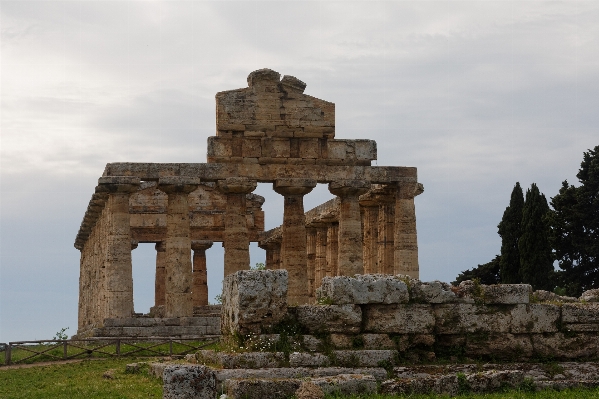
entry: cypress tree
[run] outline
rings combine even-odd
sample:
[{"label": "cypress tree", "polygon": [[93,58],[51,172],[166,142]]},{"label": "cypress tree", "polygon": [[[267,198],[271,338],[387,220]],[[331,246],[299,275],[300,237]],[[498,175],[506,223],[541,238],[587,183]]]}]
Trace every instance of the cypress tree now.
[{"label": "cypress tree", "polygon": [[552,291],[554,287],[553,280],[554,271],[552,251],[549,239],[548,215],[549,209],[545,196],[539,192],[538,187],[533,183],[526,193],[526,197],[523,209],[522,224],[522,234],[518,243],[520,258],[520,276],[523,283],[531,284],[534,289],[542,289]]},{"label": "cypress tree", "polygon": [[498,233],[502,239],[500,260],[499,261],[499,272],[502,283],[509,284],[520,283],[520,253],[518,247],[518,243],[522,234],[521,224],[523,215],[524,200],[523,191],[518,181],[512,191],[509,205],[505,210],[501,221],[498,226]]},{"label": "cypress tree", "polygon": [[585,153],[577,177],[581,184],[578,188],[564,181],[558,194],[552,198],[551,204],[554,210],[551,214],[551,240],[560,269],[560,283],[566,290],[568,295],[576,296],[580,295],[582,291],[594,288],[599,288],[599,145]]}]

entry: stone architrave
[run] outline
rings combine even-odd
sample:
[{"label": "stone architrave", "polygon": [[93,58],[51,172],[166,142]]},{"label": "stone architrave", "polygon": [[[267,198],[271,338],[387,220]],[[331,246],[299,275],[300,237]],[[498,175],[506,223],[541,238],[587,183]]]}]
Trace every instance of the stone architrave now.
[{"label": "stone architrave", "polygon": [[422,193],[424,189],[421,183],[401,183],[398,185],[395,205],[395,227],[394,242],[395,246],[394,263],[394,274],[402,274],[407,275],[413,278],[419,278],[418,249],[417,242],[416,219],[414,197]]},{"label": "stone architrave", "polygon": [[160,177],[158,188],[168,195],[167,216],[167,228],[165,244],[166,250],[165,285],[165,317],[189,317],[193,316],[192,291],[192,279],[191,246],[188,195],[197,188],[200,182],[200,178],[184,177]]},{"label": "stone architrave", "polygon": [[155,286],[155,306],[165,305],[165,290],[166,268],[166,246],[164,241],[155,243],[156,257],[156,263]]},{"label": "stone architrave", "polygon": [[283,256],[281,260],[281,269],[287,270],[289,275],[288,300],[290,304],[308,304],[310,295],[307,283],[308,279],[307,266],[307,241],[303,200],[303,196],[309,193],[316,185],[316,181],[309,179],[277,179],[273,185],[274,191],[284,196],[284,214],[282,228],[281,252]]},{"label": "stone architrave", "polygon": [[193,240],[191,243],[191,248],[193,251],[193,261],[192,284],[192,301],[194,307],[208,305],[207,267],[206,260],[206,250],[212,247],[213,243],[212,241],[204,240]]},{"label": "stone architrave", "polygon": [[103,298],[99,302],[101,319],[110,318],[124,318],[131,317],[134,311],[133,302],[133,286],[132,269],[129,200],[131,193],[137,190],[140,184],[139,178],[133,177],[103,177],[99,179],[98,191],[108,193],[106,208],[108,212],[108,219],[106,235],[106,255],[103,273]]},{"label": "stone architrave", "polygon": [[371,187],[370,182],[361,180],[343,180],[329,183],[329,191],[340,198],[338,256],[338,274],[341,275],[351,276],[364,273],[362,241],[362,231],[359,200],[359,196],[366,193]]},{"label": "stone architrave", "polygon": [[257,186],[257,182],[246,178],[234,177],[217,181],[217,186],[220,191],[226,194],[227,199],[225,217],[225,228],[223,245],[225,250],[224,259],[224,275],[226,276],[240,270],[249,270],[250,266],[249,245],[249,239],[246,212],[246,195],[255,190]]},{"label": "stone architrave", "polygon": [[[330,223],[327,228],[325,236],[326,244],[326,248],[325,261],[326,267],[329,271],[329,273],[324,273],[321,277],[321,279],[326,276],[338,276],[338,253],[339,223]],[[322,285],[320,280],[318,286]]]}]

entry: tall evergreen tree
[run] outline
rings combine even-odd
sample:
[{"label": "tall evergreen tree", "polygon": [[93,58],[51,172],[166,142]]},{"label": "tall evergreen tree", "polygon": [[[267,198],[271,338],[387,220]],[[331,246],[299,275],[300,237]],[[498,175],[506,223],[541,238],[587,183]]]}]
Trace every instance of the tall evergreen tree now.
[{"label": "tall evergreen tree", "polygon": [[501,282],[505,284],[511,284],[520,283],[521,279],[520,272],[520,253],[518,247],[518,243],[522,234],[521,224],[523,215],[524,200],[523,191],[518,181],[512,191],[509,205],[505,210],[501,221],[498,226],[498,234],[502,237],[501,254],[499,263]]},{"label": "tall evergreen tree", "polygon": [[568,295],[578,296],[582,291],[594,288],[599,288],[599,145],[585,153],[577,177],[582,185],[575,187],[564,181],[558,194],[552,198],[551,204],[554,210],[550,215],[551,229],[551,242],[561,270],[559,283],[566,288]]},{"label": "tall evergreen tree", "polygon": [[491,285],[500,283],[500,255],[497,255],[493,260],[485,264],[479,265],[471,270],[466,270],[460,273],[452,284],[456,286],[460,284],[462,281],[478,279],[481,284]]},{"label": "tall evergreen tree", "polygon": [[554,276],[553,260],[552,249],[549,240],[549,233],[548,218],[549,208],[545,196],[541,194],[537,186],[533,183],[526,193],[526,197],[523,209],[522,226],[522,234],[518,243],[520,258],[520,276],[523,283],[531,284],[535,289],[553,290],[554,286],[553,280]]}]

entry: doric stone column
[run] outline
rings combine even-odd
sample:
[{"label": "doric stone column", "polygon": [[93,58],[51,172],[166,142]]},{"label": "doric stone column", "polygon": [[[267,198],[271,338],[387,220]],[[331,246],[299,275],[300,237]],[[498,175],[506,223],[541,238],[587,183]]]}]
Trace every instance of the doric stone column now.
[{"label": "doric stone column", "polygon": [[273,263],[272,269],[280,269],[281,267],[281,255],[280,257],[281,251],[281,247],[280,243],[275,243],[274,247],[272,251],[272,265]]},{"label": "doric stone column", "polygon": [[155,244],[156,256],[156,263],[155,286],[155,306],[165,305],[165,290],[166,268],[166,246],[164,241],[160,241]]},{"label": "doric stone column", "polygon": [[207,267],[206,260],[206,250],[213,246],[213,241],[201,240],[191,241],[191,247],[193,251],[192,294],[193,307],[208,305]]},{"label": "doric stone column", "polygon": [[307,264],[308,286],[308,290],[311,303],[315,293],[314,285],[315,277],[316,255],[316,239],[317,233],[315,228],[307,228]]},{"label": "doric stone column", "polygon": [[423,186],[419,183],[399,183],[397,190],[395,206],[395,233],[394,237],[395,247],[395,262],[394,273],[408,275],[414,278],[419,278],[418,250],[417,243],[416,218],[414,202],[414,197],[423,192]]},{"label": "doric stone column", "polygon": [[341,275],[351,276],[364,273],[362,241],[362,234],[360,209],[358,197],[367,192],[371,185],[368,181],[354,180],[343,180],[329,183],[329,191],[340,198],[340,202],[338,252],[338,274]]},{"label": "doric stone column", "polygon": [[378,273],[378,205],[374,199],[368,193],[360,197],[361,214],[362,218],[363,234],[363,248],[364,274],[374,273]]},{"label": "doric stone column", "polygon": [[130,194],[138,189],[140,182],[138,177],[100,177],[97,191],[109,193],[106,205],[107,214],[106,249],[106,256],[103,266],[103,298],[100,299],[101,319],[110,318],[124,318],[131,317],[134,311],[133,300],[133,289],[129,203]]},{"label": "doric stone column", "polygon": [[395,250],[394,242],[395,228],[395,201],[392,197],[393,202],[387,201],[380,202],[378,216],[378,254],[379,272],[383,274],[394,274],[395,262],[394,264]]},{"label": "doric stone column", "polygon": [[316,181],[309,179],[277,179],[273,185],[274,191],[284,196],[284,214],[282,228],[281,254],[282,252],[281,269],[287,270],[289,275],[288,298],[288,304],[307,304],[309,300],[307,265],[306,234],[305,219],[303,201],[303,196],[311,192],[316,185]]},{"label": "doric stone column", "polygon": [[333,276],[339,276],[338,265],[338,249],[339,227],[339,223],[332,223],[327,226],[325,237],[326,241],[326,250],[325,259],[326,269],[324,275]]},{"label": "doric stone column", "polygon": [[226,276],[240,270],[249,270],[250,266],[249,245],[249,239],[246,212],[246,194],[250,193],[255,190],[257,186],[257,182],[245,178],[235,177],[217,181],[217,186],[220,191],[226,194],[227,198],[225,221],[225,229],[223,246],[225,251],[224,256],[224,275]]},{"label": "doric stone column", "polygon": [[200,183],[199,178],[183,177],[161,177],[157,188],[168,194],[167,217],[167,230],[165,244],[166,248],[165,289],[165,317],[189,317],[193,316],[192,291],[192,273],[190,228],[188,194],[195,190]]},{"label": "doric stone column", "polygon": [[315,261],[315,273],[314,290],[321,286],[321,282],[322,278],[326,276],[327,260],[327,251],[328,247],[327,236],[327,227],[318,227],[316,230],[316,238]]}]

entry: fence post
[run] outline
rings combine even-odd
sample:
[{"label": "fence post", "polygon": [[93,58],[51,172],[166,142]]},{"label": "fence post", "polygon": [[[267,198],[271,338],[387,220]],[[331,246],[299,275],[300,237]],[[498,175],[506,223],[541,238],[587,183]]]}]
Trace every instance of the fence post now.
[{"label": "fence post", "polygon": [[9,342],[6,346],[5,360],[5,364],[7,365],[11,365],[12,360],[11,357],[11,345]]},{"label": "fence post", "polygon": [[119,356],[120,356],[120,339],[117,339],[116,344],[116,355]]},{"label": "fence post", "polygon": [[68,345],[66,340],[63,340],[63,357],[65,360],[68,356],[68,351],[67,349]]}]

